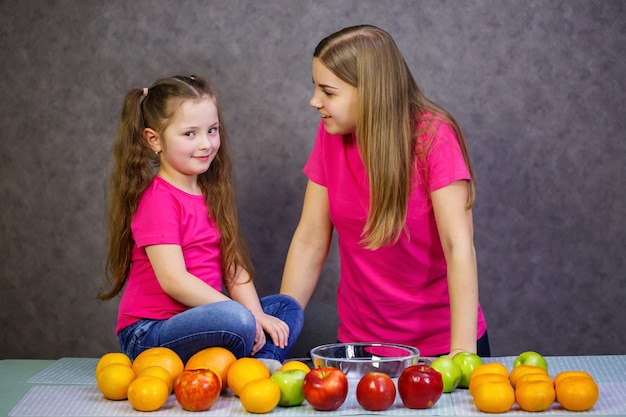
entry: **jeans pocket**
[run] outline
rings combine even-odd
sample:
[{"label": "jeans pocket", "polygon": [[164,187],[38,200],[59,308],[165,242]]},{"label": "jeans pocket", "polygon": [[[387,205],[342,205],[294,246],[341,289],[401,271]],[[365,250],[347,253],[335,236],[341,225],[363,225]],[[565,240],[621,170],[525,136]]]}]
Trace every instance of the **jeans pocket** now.
[{"label": "jeans pocket", "polygon": [[144,319],[128,326],[120,331],[119,336],[120,347],[121,351],[134,360],[137,355],[148,348],[156,346],[151,339],[151,331],[161,321]]}]

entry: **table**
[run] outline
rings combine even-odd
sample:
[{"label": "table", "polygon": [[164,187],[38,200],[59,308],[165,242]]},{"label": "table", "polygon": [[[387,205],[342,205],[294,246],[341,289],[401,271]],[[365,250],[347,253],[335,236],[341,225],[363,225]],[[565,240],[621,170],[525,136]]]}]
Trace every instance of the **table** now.
[{"label": "table", "polygon": [[[172,394],[166,405],[161,410],[151,413],[143,413],[133,410],[128,401],[108,401],[101,396],[95,384],[94,371],[98,358],[62,358],[58,360],[0,360],[0,416],[144,416],[156,417],[167,416],[255,416],[244,411],[237,399],[231,396],[222,396],[216,405],[208,412],[190,413],[182,410]],[[542,415],[575,415],[626,416],[626,355],[603,355],[599,356],[562,356],[546,357],[552,377],[562,370],[585,370],[593,375],[600,388],[600,400],[592,410],[582,413],[568,413],[556,404]],[[433,408],[426,410],[410,410],[402,407],[399,398],[391,410],[375,414],[397,416],[437,416],[489,416],[474,409],[468,390],[457,389],[452,394],[445,394]],[[352,391],[347,401],[339,410],[332,412],[314,412],[308,404],[293,408],[277,408],[268,415],[273,417],[292,416],[354,416],[373,415],[358,407]],[[485,358],[486,362],[500,362],[511,369],[514,357]],[[520,410],[516,406],[505,416],[524,415],[530,414]],[[351,381],[352,390],[357,385]]]}]

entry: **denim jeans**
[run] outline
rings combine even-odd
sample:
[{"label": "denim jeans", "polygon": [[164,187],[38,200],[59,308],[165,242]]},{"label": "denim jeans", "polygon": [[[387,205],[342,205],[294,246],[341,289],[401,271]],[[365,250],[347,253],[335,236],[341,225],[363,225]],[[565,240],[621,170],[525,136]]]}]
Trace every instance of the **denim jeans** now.
[{"label": "denim jeans", "polygon": [[[152,347],[167,347],[175,351],[185,363],[193,354],[207,347],[218,346],[228,349],[238,358],[250,356],[256,330],[256,320],[250,311],[240,303],[230,300],[209,304],[189,309],[168,319],[162,320],[143,319],[121,330],[119,334],[120,349],[133,360],[141,352]],[[283,349],[275,346],[268,335],[266,344],[254,357],[274,359],[283,362],[301,332],[304,320],[303,310],[294,299],[286,295],[277,294],[261,298],[261,304],[264,312],[282,320],[289,326],[290,331],[287,346]]]}]

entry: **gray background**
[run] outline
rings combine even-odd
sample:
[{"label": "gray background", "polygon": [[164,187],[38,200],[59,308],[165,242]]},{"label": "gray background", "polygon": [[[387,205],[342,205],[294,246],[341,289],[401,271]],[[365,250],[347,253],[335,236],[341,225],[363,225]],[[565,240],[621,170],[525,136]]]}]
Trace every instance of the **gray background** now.
[{"label": "gray background", "polygon": [[[312,145],[319,115],[307,105],[312,89],[310,69],[313,48],[322,37],[345,26],[370,22],[392,33],[425,93],[456,115],[467,136],[477,175],[478,197],[474,212],[482,305],[486,313],[494,355],[515,355],[524,350],[536,350],[546,355],[626,354],[625,250],[626,2],[609,0],[493,1],[163,1],[1,0],[0,11],[0,358],[92,357],[118,349],[114,329],[118,301],[101,302],[94,299],[103,277],[105,250],[105,190],[121,101],[127,89],[147,86],[160,77],[179,74],[204,74],[217,86],[234,149],[240,221],[258,270],[257,289],[263,295],[277,292],[290,237],[298,221],[306,179],[301,171]],[[291,356],[304,356],[313,345],[335,341],[335,295],[338,267],[335,245],[306,316],[306,327]]]}]

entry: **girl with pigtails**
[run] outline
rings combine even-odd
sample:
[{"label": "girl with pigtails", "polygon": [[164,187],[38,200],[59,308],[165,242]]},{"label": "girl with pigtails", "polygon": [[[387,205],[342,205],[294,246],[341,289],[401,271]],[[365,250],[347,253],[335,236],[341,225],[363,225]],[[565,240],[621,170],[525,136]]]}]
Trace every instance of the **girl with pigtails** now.
[{"label": "girl with pigtails", "polygon": [[296,301],[285,295],[275,295],[259,298],[253,281],[254,269],[238,227],[234,189],[231,177],[232,165],[229,155],[227,134],[217,98],[210,84],[200,76],[172,76],[158,81],[148,88],[130,90],[124,99],[116,142],[113,149],[114,161],[109,190],[107,283],[98,296],[105,301],[121,293],[116,331],[119,337],[121,350],[133,359],[144,350],[159,346],[171,348],[185,361],[195,353],[210,346],[226,347],[238,358],[252,355],[264,361],[271,370],[279,367],[299,334],[303,323],[302,309]]}]

